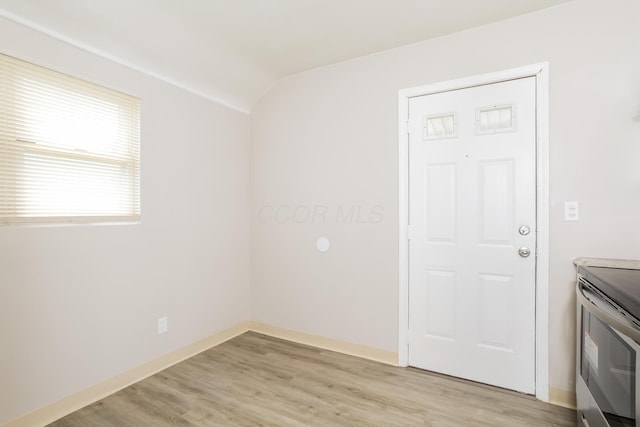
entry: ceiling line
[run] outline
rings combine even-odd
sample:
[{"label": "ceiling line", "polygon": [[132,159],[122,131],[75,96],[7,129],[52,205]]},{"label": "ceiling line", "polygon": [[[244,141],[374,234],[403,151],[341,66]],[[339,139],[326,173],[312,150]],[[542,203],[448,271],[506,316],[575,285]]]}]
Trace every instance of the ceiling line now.
[{"label": "ceiling line", "polygon": [[4,9],[0,8],[0,17],[4,18],[53,38],[64,43],[112,62],[128,68],[166,83],[190,93],[203,98],[220,105],[245,114],[250,114],[250,110],[226,101],[220,98],[213,97],[173,79],[162,75],[143,67],[137,65],[118,57],[69,37],[43,26],[14,14]]}]

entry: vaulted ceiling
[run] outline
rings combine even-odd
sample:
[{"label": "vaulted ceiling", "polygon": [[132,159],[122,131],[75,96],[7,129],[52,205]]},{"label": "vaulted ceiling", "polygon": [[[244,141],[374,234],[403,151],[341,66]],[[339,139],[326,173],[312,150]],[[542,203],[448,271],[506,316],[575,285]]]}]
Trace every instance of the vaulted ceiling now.
[{"label": "vaulted ceiling", "polygon": [[256,100],[280,79],[303,71],[524,14],[563,3],[569,0],[134,0],[0,0],[0,15],[39,30],[67,42],[152,75],[242,111],[249,111]]}]

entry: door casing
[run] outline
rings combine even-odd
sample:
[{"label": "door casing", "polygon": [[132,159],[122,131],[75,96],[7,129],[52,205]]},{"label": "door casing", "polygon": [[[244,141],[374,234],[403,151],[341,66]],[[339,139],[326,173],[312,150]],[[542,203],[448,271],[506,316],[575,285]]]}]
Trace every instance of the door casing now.
[{"label": "door casing", "polygon": [[398,362],[399,366],[408,366],[409,294],[409,243],[408,236],[409,214],[409,148],[408,127],[410,98],[526,77],[536,77],[536,189],[537,240],[535,321],[536,335],[535,397],[549,403],[549,304],[548,300],[549,290],[549,108],[549,86],[548,82],[549,64],[544,62],[502,71],[400,90],[398,97],[398,107],[399,201],[399,282],[398,297],[399,305]]}]

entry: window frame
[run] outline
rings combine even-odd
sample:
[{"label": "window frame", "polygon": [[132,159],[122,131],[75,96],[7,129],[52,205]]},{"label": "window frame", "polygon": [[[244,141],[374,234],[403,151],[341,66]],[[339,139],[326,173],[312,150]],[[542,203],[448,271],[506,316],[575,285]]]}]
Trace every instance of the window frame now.
[{"label": "window frame", "polygon": [[[111,88],[0,53],[0,99],[0,127],[0,226],[27,224],[67,224],[134,223],[140,221],[140,145],[141,102],[139,98]],[[90,147],[91,143],[81,146],[71,143],[67,146],[55,144],[55,138],[45,132],[43,137],[37,132],[36,113],[28,113],[42,107],[46,113],[54,115],[60,111],[53,107],[58,102],[67,114],[66,120],[78,121],[84,118],[76,112],[82,110],[88,114],[96,114],[105,125],[113,128],[112,140],[99,149]],[[62,188],[67,183],[67,194],[63,188],[47,193],[44,184],[49,176],[68,176],[53,180]],[[107,197],[104,201],[94,196],[92,207],[90,201],[83,200],[82,195],[98,190],[102,186]],[[65,203],[52,202],[56,193],[71,196]],[[96,129],[91,129],[90,133],[84,133],[79,140],[90,140]],[[81,183],[73,187],[73,176],[79,177]],[[27,89],[24,81],[32,81],[37,83]],[[107,108],[111,109],[108,116],[104,114]],[[20,182],[21,173],[24,182]]]}]

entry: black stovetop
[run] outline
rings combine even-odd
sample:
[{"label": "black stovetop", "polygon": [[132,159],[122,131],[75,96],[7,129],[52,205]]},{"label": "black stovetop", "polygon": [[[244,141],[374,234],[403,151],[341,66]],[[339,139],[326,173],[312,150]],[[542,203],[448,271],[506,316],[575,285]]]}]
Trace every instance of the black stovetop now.
[{"label": "black stovetop", "polygon": [[640,320],[640,270],[636,269],[629,269],[602,267],[588,267],[580,266],[577,271],[589,282],[600,290],[604,294],[615,302],[636,318]]}]

